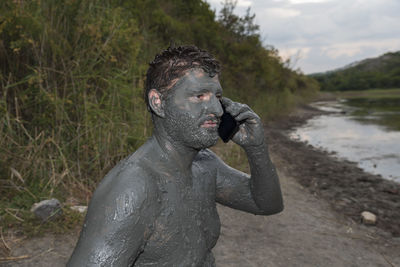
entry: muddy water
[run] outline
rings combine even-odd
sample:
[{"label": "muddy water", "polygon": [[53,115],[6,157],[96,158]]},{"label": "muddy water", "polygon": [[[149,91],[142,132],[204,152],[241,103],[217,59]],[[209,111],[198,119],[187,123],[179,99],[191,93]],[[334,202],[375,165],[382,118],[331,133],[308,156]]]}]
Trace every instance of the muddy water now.
[{"label": "muddy water", "polygon": [[393,107],[377,108],[377,103],[371,106],[368,100],[356,99],[358,100],[340,101],[318,102],[313,105],[322,110],[332,112],[328,115],[324,115],[315,117],[309,120],[306,124],[290,133],[291,138],[306,142],[315,147],[331,152],[335,153],[337,157],[357,162],[361,168],[368,172],[381,175],[384,178],[400,182],[400,130],[397,124],[400,122],[400,105],[394,104]]}]

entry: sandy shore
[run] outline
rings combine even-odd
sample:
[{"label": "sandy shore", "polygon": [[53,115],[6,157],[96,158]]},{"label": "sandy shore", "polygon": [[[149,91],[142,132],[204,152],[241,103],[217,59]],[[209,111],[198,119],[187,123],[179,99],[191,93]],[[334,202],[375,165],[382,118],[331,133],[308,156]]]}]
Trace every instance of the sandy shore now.
[{"label": "sandy shore", "polygon": [[[324,152],[317,151],[305,144],[292,141],[286,137],[287,130],[294,126],[304,123],[306,119],[319,114],[317,110],[307,107],[301,107],[287,119],[267,125],[267,136],[270,146],[271,155],[280,175],[285,204],[285,210],[280,214],[268,217],[256,216],[227,208],[222,206],[218,206],[222,224],[221,235],[214,251],[218,266],[373,266],[400,266],[400,216],[400,201],[399,184],[384,181],[380,177],[364,173],[353,163],[340,161]],[[47,236],[26,240],[11,236],[4,236],[4,242],[0,241],[0,258],[9,257],[10,261],[0,261],[0,266],[64,266],[75,244],[79,229],[72,234],[56,236]],[[378,225],[366,227],[360,223],[360,214],[364,209],[378,214]]]}]

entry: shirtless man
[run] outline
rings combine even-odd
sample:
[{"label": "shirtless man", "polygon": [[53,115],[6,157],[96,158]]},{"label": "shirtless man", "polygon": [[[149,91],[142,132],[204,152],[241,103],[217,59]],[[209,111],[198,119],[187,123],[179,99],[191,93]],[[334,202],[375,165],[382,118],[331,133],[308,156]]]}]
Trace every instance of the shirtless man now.
[{"label": "shirtless man", "polygon": [[[111,170],[98,186],[91,200],[79,240],[67,266],[215,266],[212,250],[216,243],[220,233],[220,222],[216,207],[216,202],[240,210],[259,215],[268,215],[280,212],[283,208],[282,197],[278,177],[269,157],[262,124],[259,117],[246,105],[234,102],[222,96],[222,89],[218,79],[219,69],[218,62],[206,52],[192,46],[170,48],[157,56],[150,65],[147,75],[145,98],[152,115],[154,127],[153,134],[146,143]],[[239,130],[231,139],[246,151],[251,171],[251,176],[229,167],[217,156],[207,148],[215,145],[218,139],[218,128],[223,110],[221,104],[240,124]]]}]

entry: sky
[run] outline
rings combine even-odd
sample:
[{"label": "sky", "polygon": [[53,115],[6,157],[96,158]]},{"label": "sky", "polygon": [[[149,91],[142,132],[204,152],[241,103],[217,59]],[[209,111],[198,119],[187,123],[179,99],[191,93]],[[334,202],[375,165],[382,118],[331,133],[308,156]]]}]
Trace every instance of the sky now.
[{"label": "sky", "polygon": [[[241,16],[245,14],[246,9],[250,6],[252,14],[256,14],[255,21],[260,27],[260,34],[265,46],[271,45],[278,50],[280,55],[284,60],[290,59],[290,68],[299,69],[306,74],[336,69],[357,61],[378,56],[388,52],[400,51],[400,0],[238,0],[234,13]],[[222,5],[222,0],[206,0],[215,11],[217,15]]]}]

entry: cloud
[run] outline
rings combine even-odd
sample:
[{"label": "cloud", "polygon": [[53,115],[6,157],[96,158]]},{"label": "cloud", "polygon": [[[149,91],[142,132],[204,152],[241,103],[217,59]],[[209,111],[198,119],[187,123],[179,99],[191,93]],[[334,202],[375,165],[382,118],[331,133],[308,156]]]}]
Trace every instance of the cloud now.
[{"label": "cloud", "polygon": [[300,4],[317,3],[321,3],[330,1],[332,0],[273,0],[276,2],[284,2],[292,4]]},{"label": "cloud", "polygon": [[323,47],[322,50],[329,58],[334,59],[343,56],[351,57],[360,53],[361,52],[361,48],[359,46],[355,46],[352,44],[345,44],[343,45],[336,45],[329,47]]},{"label": "cloud", "polygon": [[289,0],[290,3],[295,4],[300,4],[315,3],[321,3],[331,1],[329,0]]},{"label": "cloud", "polygon": [[295,9],[287,8],[266,8],[263,13],[265,16],[269,16],[270,18],[274,17],[281,18],[287,18],[299,16],[301,13],[301,11]]},{"label": "cloud", "polygon": [[318,46],[312,47],[308,54],[303,58],[299,60],[299,64],[302,70],[306,73],[310,73],[321,72],[342,67],[351,63],[368,58],[376,57],[388,52],[400,51],[400,38],[396,39],[391,39],[371,41],[363,41],[352,43],[333,44],[330,46],[322,47]]},{"label": "cloud", "polygon": [[369,49],[372,50],[382,51],[387,50],[394,50],[399,49],[400,45],[400,38],[392,38],[384,40],[368,40],[358,41],[347,43],[340,43],[322,47],[321,49],[326,55],[332,59],[336,59],[342,56],[352,57],[363,52],[364,51]]},{"label": "cloud", "polygon": [[292,69],[293,68],[297,68],[298,67],[297,65],[298,63],[306,58],[308,58],[309,54],[312,49],[311,47],[305,47],[299,48],[295,47],[297,48],[281,48],[279,51],[279,55],[282,59],[283,61],[290,60]]},{"label": "cloud", "polygon": [[[400,18],[399,14],[400,6],[400,1],[396,0],[307,0],[241,0],[241,5],[235,10],[236,14],[243,15],[247,7],[251,6],[251,12],[256,12],[256,23],[260,25],[260,33],[265,45],[271,45],[278,49],[283,58],[298,58],[298,66],[306,73],[329,70],[369,57],[374,57],[389,51],[400,51]],[[211,0],[211,6],[219,10],[221,0]]]},{"label": "cloud", "polygon": [[248,0],[238,0],[237,5],[239,7],[248,7],[252,5],[252,1]]}]

